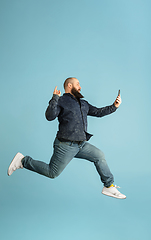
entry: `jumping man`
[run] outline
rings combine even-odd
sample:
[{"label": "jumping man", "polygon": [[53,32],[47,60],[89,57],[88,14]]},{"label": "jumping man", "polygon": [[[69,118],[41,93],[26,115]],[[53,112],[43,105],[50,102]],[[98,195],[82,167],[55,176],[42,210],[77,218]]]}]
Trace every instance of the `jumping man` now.
[{"label": "jumping man", "polygon": [[117,186],[113,184],[114,182],[114,178],[108,166],[103,152],[88,142],[92,135],[87,132],[87,116],[103,117],[104,116],[115,112],[121,103],[120,93],[112,105],[100,108],[93,106],[86,101],[82,99],[83,95],[80,93],[81,87],[78,79],[72,77],[65,80],[64,85],[65,92],[62,97],[60,90],[57,90],[57,85],[54,90],[52,99],[50,101],[45,113],[47,121],[51,121],[58,117],[59,125],[59,129],[55,138],[53,146],[54,150],[49,165],[41,161],[34,160],[29,156],[24,156],[20,153],[17,153],[13,159],[8,169],[8,175],[10,176],[16,169],[23,168],[30,170],[50,178],[54,178],[60,175],[61,173],[73,158],[78,158],[85,159],[91,162],[95,165],[97,171],[104,186],[102,190],[102,193],[109,196],[125,200],[126,196],[122,194],[117,190]]}]

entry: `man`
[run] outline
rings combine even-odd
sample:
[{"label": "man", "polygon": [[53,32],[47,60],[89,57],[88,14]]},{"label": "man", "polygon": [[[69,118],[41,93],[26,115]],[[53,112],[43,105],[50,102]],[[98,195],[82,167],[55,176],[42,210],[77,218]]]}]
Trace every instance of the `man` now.
[{"label": "man", "polygon": [[86,100],[82,100],[83,96],[80,92],[81,91],[81,87],[78,79],[72,77],[65,80],[64,85],[65,92],[62,97],[60,90],[57,90],[57,86],[55,87],[52,98],[49,102],[49,106],[47,107],[45,115],[47,120],[51,121],[58,117],[59,125],[59,130],[56,137],[53,145],[54,149],[49,165],[40,161],[34,160],[29,156],[24,157],[21,153],[17,153],[10,165],[8,169],[8,175],[10,176],[16,169],[23,168],[33,171],[50,178],[54,178],[60,175],[69,162],[74,158],[81,158],[93,162],[104,186],[102,192],[105,195],[121,199],[127,198],[117,190],[117,186],[113,185],[114,179],[112,174],[106,162],[103,152],[88,142],[88,141],[92,135],[87,132],[87,115],[93,116],[100,117],[113,113],[119,107],[121,103],[121,98],[119,94],[115,101],[112,105],[106,107],[100,108],[95,107],[89,104]]}]

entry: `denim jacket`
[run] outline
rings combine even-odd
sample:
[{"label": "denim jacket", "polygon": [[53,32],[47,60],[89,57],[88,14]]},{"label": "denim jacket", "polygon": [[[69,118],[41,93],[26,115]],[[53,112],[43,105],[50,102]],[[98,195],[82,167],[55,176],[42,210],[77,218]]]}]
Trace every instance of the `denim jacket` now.
[{"label": "denim jacket", "polygon": [[60,97],[54,93],[52,98],[49,102],[49,105],[46,110],[45,114],[47,121],[51,121],[58,117],[59,125],[59,130],[56,137],[71,141],[84,141],[84,140],[88,141],[92,135],[92,134],[87,133],[87,117],[88,115],[98,117],[102,117],[106,115],[110,114],[116,111],[117,108],[116,108],[114,104],[105,107],[99,108],[96,107],[91,105],[85,100],[81,99],[77,100],[72,94],[68,93],[64,93],[63,96]]}]

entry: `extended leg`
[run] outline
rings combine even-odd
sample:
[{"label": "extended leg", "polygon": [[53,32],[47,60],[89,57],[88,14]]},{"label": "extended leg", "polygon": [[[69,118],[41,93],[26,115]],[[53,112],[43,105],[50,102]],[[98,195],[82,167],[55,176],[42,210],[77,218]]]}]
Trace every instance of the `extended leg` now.
[{"label": "extended leg", "polygon": [[114,179],[112,173],[111,173],[109,168],[105,159],[104,153],[100,150],[91,144],[87,142],[81,147],[81,149],[80,150],[75,157],[78,158],[82,158],[90,161],[93,162],[100,176],[101,180],[104,184],[104,186],[109,187],[114,181]]},{"label": "extended leg", "polygon": [[87,142],[81,146],[80,150],[75,157],[77,158],[81,158],[86,159],[94,163],[95,166],[100,176],[101,180],[104,184],[102,191],[103,194],[108,196],[120,199],[125,199],[126,197],[126,196],[118,191],[116,184],[115,186],[113,185],[114,179],[112,174],[106,162],[105,157],[102,151]]}]

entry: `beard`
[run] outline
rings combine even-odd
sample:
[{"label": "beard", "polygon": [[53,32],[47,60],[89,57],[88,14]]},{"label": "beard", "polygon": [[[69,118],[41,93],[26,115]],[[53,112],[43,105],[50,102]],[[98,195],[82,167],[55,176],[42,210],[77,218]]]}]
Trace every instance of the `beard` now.
[{"label": "beard", "polygon": [[80,98],[84,98],[84,97],[81,93],[76,90],[76,88],[72,87],[71,93],[78,99]]}]

